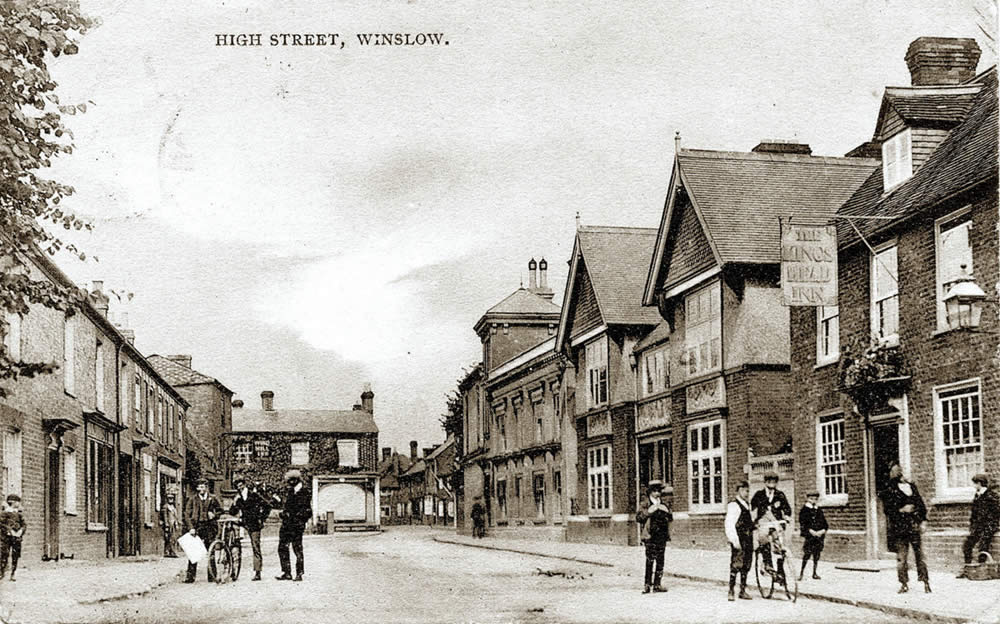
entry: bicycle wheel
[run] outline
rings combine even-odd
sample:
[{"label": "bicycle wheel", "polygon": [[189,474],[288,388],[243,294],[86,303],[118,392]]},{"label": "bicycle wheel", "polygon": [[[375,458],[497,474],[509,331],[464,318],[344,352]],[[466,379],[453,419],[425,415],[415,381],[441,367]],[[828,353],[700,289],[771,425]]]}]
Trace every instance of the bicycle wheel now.
[{"label": "bicycle wheel", "polygon": [[208,552],[208,580],[221,584],[226,582],[232,579],[232,556],[230,550],[222,541],[216,540],[211,545]]},{"label": "bicycle wheel", "polygon": [[798,581],[794,574],[788,575],[786,570],[783,569],[785,561],[788,560],[790,553],[786,552],[782,558],[781,563],[782,568],[781,575],[782,582],[787,598],[794,603],[797,601],[798,591]]},{"label": "bicycle wheel", "polygon": [[762,549],[755,550],[755,565],[754,563],[756,581],[760,593],[763,598],[768,599],[773,595],[774,589],[774,575],[766,570]]},{"label": "bicycle wheel", "polygon": [[230,548],[233,562],[232,569],[232,580],[235,581],[238,579],[241,569],[242,559],[242,546],[241,541],[238,539],[233,542]]}]

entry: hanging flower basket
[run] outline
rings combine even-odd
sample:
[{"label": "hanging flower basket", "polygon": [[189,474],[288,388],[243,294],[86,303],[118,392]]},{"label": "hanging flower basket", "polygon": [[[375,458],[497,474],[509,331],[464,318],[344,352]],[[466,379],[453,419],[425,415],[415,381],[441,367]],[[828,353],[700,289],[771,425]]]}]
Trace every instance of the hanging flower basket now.
[{"label": "hanging flower basket", "polygon": [[900,345],[887,345],[874,339],[862,348],[862,343],[856,339],[843,353],[840,364],[840,373],[839,380],[840,390],[849,396],[863,415],[868,416],[876,409],[887,404],[889,399],[900,396],[910,381]]}]

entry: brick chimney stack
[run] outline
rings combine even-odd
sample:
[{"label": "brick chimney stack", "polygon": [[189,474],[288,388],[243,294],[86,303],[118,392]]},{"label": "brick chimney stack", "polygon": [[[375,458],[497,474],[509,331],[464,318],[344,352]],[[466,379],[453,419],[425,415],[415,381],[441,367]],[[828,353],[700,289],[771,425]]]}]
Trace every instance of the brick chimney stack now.
[{"label": "brick chimney stack", "polygon": [[90,293],[91,302],[97,311],[106,318],[108,317],[109,305],[109,297],[103,293],[103,281],[97,280],[92,281],[92,289]]},{"label": "brick chimney stack", "polygon": [[418,442],[415,440],[410,441],[410,456],[411,460],[415,462],[418,458],[417,452],[418,446]]},{"label": "brick chimney stack", "polygon": [[261,392],[262,409],[266,411],[273,411],[273,406],[274,392],[272,391],[266,390]]},{"label": "brick chimney stack", "polygon": [[911,74],[911,86],[954,85],[961,84],[975,77],[978,64],[981,54],[981,50],[975,40],[970,38],[920,37],[912,42],[907,51],[905,59]]},{"label": "brick chimney stack", "polygon": [[373,394],[370,384],[366,383],[363,391],[361,395],[361,401],[362,409],[370,414],[373,414],[374,405],[373,407],[374,392]]},{"label": "brick chimney stack", "polygon": [[529,281],[529,285],[528,289],[533,292],[537,290],[538,286],[537,273],[537,264],[534,258],[531,258],[528,264]]},{"label": "brick chimney stack", "polygon": [[232,401],[232,407],[235,409],[242,409],[244,406],[244,401],[241,399],[236,399]]},{"label": "brick chimney stack", "polygon": [[191,369],[192,363],[192,355],[167,355],[166,358],[171,361],[186,368]]},{"label": "brick chimney stack", "polygon": [[383,447],[382,450],[382,457],[383,461],[384,461],[390,458],[392,453],[392,448],[390,447]]},{"label": "brick chimney stack", "polygon": [[554,292],[549,288],[547,280],[547,261],[543,258],[539,261],[538,269],[539,281],[538,288],[535,292],[540,296],[551,301],[554,296]]}]

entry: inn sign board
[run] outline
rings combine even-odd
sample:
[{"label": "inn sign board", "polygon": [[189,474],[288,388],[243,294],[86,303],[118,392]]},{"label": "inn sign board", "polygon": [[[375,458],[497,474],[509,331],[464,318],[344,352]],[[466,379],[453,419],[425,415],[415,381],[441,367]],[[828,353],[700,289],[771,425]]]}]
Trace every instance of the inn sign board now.
[{"label": "inn sign board", "polygon": [[837,306],[838,276],[836,227],[828,225],[800,225],[781,221],[781,281],[784,306]]}]

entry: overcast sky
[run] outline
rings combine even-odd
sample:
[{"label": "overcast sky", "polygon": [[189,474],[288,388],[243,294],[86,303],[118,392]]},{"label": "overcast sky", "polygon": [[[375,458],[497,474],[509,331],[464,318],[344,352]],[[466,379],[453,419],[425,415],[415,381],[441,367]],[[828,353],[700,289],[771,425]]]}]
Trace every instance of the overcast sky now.
[{"label": "overcast sky", "polygon": [[[54,175],[78,189],[71,206],[96,225],[82,246],[100,262],[59,262],[79,282],[103,278],[107,288],[134,292],[129,319],[144,354],[191,353],[195,368],[222,381],[253,406],[263,389],[275,391],[275,406],[350,409],[367,381],[373,386],[381,443],[403,449],[411,438],[427,446],[444,438],[437,421],[461,371],[478,360],[481,348],[472,327],[485,310],[518,288],[530,257],[549,259],[552,284],[561,300],[577,211],[584,224],[658,226],[678,130],[685,147],[747,151],[763,138],[787,138],[809,143],[817,155],[840,155],[871,137],[884,86],[910,84],[904,55],[911,40],[924,35],[977,37],[983,52],[980,70],[996,62],[976,24],[976,8],[996,14],[989,0],[786,2],[514,2],[468,3],[381,1],[302,2],[81,0],[85,11],[104,22],[84,38],[78,56],[60,58],[53,68],[63,102],[95,101],[85,114],[67,120],[76,137],[76,152],[62,159]],[[219,33],[296,33],[338,32],[348,40],[344,48],[216,47]],[[360,32],[442,32],[449,46],[363,48],[353,35]]]}]

